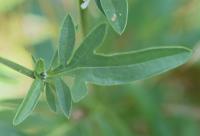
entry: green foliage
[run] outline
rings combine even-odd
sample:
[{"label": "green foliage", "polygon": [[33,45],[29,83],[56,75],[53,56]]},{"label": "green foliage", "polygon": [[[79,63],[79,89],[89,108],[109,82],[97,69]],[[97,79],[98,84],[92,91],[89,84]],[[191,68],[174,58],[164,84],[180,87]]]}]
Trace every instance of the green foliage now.
[{"label": "green foliage", "polygon": [[[151,76],[159,74],[174,68],[185,63],[191,55],[191,54],[190,50],[184,48],[178,47],[174,47],[172,48],[159,48],[149,49],[142,51],[130,53],[120,54],[112,56],[91,56],[91,61],[85,61],[79,65],[77,63],[77,67],[73,68],[75,69],[66,73],[83,79],[86,81],[100,85],[114,85],[127,83],[132,81],[144,79]],[[171,63],[166,63],[166,62],[170,62]]]},{"label": "green foliage", "polygon": [[101,2],[100,0],[95,0],[97,6],[102,13],[105,14],[102,7]]},{"label": "green foliage", "polygon": [[59,107],[67,118],[71,117],[70,116],[72,106],[72,102],[71,93],[69,88],[65,83],[64,81],[59,78],[55,78],[57,79],[54,79],[53,83],[55,86],[57,96]]},{"label": "green foliage", "polygon": [[127,24],[128,14],[128,4],[127,0],[96,0],[96,2],[100,10],[106,15],[107,19],[113,28],[117,33],[122,34],[124,31]]},{"label": "green foliage", "polygon": [[[78,102],[84,98],[88,94],[87,85],[86,83],[91,83],[104,86],[113,85],[126,84],[134,81],[141,80],[160,74],[175,68],[187,62],[190,58],[193,52],[188,48],[179,46],[146,48],[146,49],[121,53],[106,54],[100,53],[96,51],[103,43],[107,33],[108,27],[106,23],[102,23],[94,28],[89,34],[84,37],[83,41],[77,49],[75,50],[76,37],[75,26],[71,16],[67,15],[64,20],[63,24],[61,28],[58,46],[53,56],[51,56],[52,60],[49,67],[45,66],[47,62],[40,58],[35,59],[33,56],[33,60],[36,66],[33,71],[26,68],[20,65],[0,57],[0,63],[1,63],[21,73],[34,79],[33,83],[27,95],[19,107],[15,116],[13,123],[14,125],[18,125],[28,117],[32,113],[38,102],[42,91],[45,90],[46,94],[46,100],[51,110],[55,112],[61,111],[67,118],[70,118],[72,107],[72,102]],[[108,21],[116,32],[121,35],[124,32],[128,18],[128,4],[127,0],[96,0],[98,7],[107,18]],[[123,130],[120,132],[110,132],[113,126],[120,126],[120,128],[126,128],[119,123],[115,124],[111,122],[106,123],[101,120],[101,117],[94,117],[95,122],[97,122],[100,130],[104,130],[101,135],[116,135],[121,133],[121,135],[130,135],[130,133]],[[75,80],[71,88],[71,82],[66,84],[64,80],[65,77],[71,77]],[[116,122],[121,122],[116,119]],[[87,133],[94,133],[92,132],[84,132]]]},{"label": "green foliage", "polygon": [[15,8],[19,5],[25,1],[23,0],[12,0],[6,1],[0,0],[0,12],[7,12],[13,9],[14,8]]},{"label": "green foliage", "polygon": [[74,102],[78,102],[85,97],[88,93],[87,87],[83,78],[82,80],[81,77],[77,76],[75,79],[74,83],[71,89],[72,94],[72,98]]},{"label": "green foliage", "polygon": [[7,59],[0,57],[0,63],[1,63],[7,66],[12,68],[14,70],[18,72],[23,74],[32,78],[34,77],[34,72],[20,65],[10,61]]},{"label": "green foliage", "polygon": [[46,83],[45,91],[46,93],[46,99],[49,106],[52,111],[57,112],[58,110],[57,98],[55,92],[54,85],[53,87],[50,83]]},{"label": "green foliage", "polygon": [[60,62],[63,66],[65,66],[70,58],[73,52],[73,50],[75,43],[75,31],[74,24],[72,20],[71,16],[67,15],[65,19],[63,25],[61,29],[59,44],[59,48],[58,50],[59,54]]},{"label": "green foliage", "polygon": [[29,91],[28,92],[27,96],[25,97],[23,101],[19,107],[15,116],[13,122],[14,125],[18,125],[19,124],[27,118],[33,111],[39,101],[40,96],[44,86],[43,82],[39,79],[36,79],[33,83]]}]

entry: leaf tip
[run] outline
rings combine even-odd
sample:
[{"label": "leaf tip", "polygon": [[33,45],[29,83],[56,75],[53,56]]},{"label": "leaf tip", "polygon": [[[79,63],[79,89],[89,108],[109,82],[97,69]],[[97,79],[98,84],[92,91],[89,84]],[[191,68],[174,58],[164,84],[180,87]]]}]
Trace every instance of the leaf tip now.
[{"label": "leaf tip", "polygon": [[65,19],[67,20],[71,20],[72,22],[72,16],[69,14],[67,14]]},{"label": "leaf tip", "polygon": [[19,120],[16,115],[13,120],[13,126],[16,126],[23,122],[23,120]]}]

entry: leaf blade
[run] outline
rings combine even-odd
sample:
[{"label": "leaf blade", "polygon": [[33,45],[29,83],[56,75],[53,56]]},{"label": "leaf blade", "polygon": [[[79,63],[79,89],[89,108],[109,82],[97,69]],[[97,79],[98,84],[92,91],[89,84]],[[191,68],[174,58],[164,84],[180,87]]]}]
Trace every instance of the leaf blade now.
[{"label": "leaf blade", "polygon": [[75,80],[75,82],[73,86],[72,85],[72,90],[71,90],[73,102],[76,102],[74,103],[78,102],[84,98],[88,93],[88,91],[85,83],[84,80],[81,79],[77,77]]},{"label": "leaf blade", "polygon": [[72,54],[74,48],[75,42],[75,29],[74,24],[72,20],[72,17],[69,15],[68,14],[65,18],[61,29],[59,43],[59,49],[58,49],[60,61],[63,66],[66,65]]},{"label": "leaf blade", "polygon": [[104,14],[105,14],[102,7],[100,0],[95,0],[95,2],[100,11]]},{"label": "leaf blade", "polygon": [[104,40],[105,36],[107,32],[107,25],[104,23],[99,25],[90,33],[89,33],[81,44],[82,45],[78,48],[73,56],[73,57],[69,64],[69,67],[73,67],[77,64],[84,59],[86,59],[91,56],[93,55],[94,51],[97,47],[101,45]]},{"label": "leaf blade", "polygon": [[106,16],[109,22],[113,28],[117,33],[122,34],[124,31],[127,24],[128,16],[128,4],[127,0],[100,0],[101,5]]},{"label": "leaf blade", "polygon": [[46,90],[45,88],[46,94],[46,98],[48,105],[52,111],[57,112],[58,111],[57,108],[57,104],[55,103],[57,103],[56,99],[56,95],[53,88],[51,84],[47,83],[46,84]]},{"label": "leaf blade", "polygon": [[39,75],[40,74],[45,71],[45,63],[43,59],[39,59],[36,64],[35,72]]},{"label": "leaf blade", "polygon": [[26,96],[21,104],[18,109],[13,121],[13,125],[17,125],[24,121],[33,111],[37,104],[39,100],[40,95],[44,85],[42,81],[40,79],[36,79],[32,84],[32,85],[28,92],[27,96]]},{"label": "leaf blade", "polygon": [[[86,81],[97,84],[102,85],[111,85],[122,84],[130,82],[147,78],[167,71],[175,68],[185,63],[191,56],[191,52],[189,49],[178,47],[170,47],[166,48],[157,48],[145,50],[137,52],[134,52],[130,54],[120,54],[109,56],[95,55],[91,58],[96,58],[96,61],[83,61],[81,65],[75,69],[67,72],[66,74],[68,74],[74,76],[79,76],[79,78],[83,78]],[[130,58],[128,61],[125,59]]]},{"label": "leaf blade", "polygon": [[58,54],[58,50],[56,50],[52,58],[49,70],[52,70],[58,67],[59,65],[60,67],[60,63]]},{"label": "leaf blade", "polygon": [[69,88],[62,79],[58,78],[56,78],[55,80],[54,78],[54,83],[56,90],[56,92],[58,100],[58,105],[59,103],[60,108],[66,117],[69,118],[71,113],[72,103],[71,93]]}]

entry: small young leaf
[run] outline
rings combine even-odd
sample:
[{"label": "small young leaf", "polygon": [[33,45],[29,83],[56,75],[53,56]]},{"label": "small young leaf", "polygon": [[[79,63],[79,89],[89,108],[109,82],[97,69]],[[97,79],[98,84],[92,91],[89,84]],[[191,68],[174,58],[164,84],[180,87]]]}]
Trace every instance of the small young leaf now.
[{"label": "small young leaf", "polygon": [[37,74],[40,74],[45,71],[45,64],[43,59],[39,59],[36,64],[36,66],[35,70]]},{"label": "small young leaf", "polygon": [[106,16],[109,22],[114,29],[117,33],[121,34],[123,33],[125,28],[127,24],[128,14],[128,4],[127,0],[100,0],[101,4],[101,5]]},{"label": "small young leaf", "polygon": [[23,101],[19,107],[13,121],[14,126],[15,125],[17,125],[24,121],[33,111],[37,104],[39,100],[39,98],[44,87],[44,83],[39,79],[36,79],[33,83],[29,91],[28,92],[27,96],[25,97]]},{"label": "small young leaf", "polygon": [[43,59],[38,59],[37,63],[36,64],[35,71],[34,75],[35,73],[35,77],[40,79],[45,80],[47,76],[45,68],[45,64]]},{"label": "small young leaf", "polygon": [[55,87],[58,100],[58,101],[60,108],[63,112],[66,117],[69,118],[70,116],[72,106],[72,102],[71,93],[69,88],[62,79],[58,78],[55,78],[57,79],[54,79],[54,83]]},{"label": "small young leaf", "polygon": [[37,62],[37,60],[33,55],[31,56],[34,64],[38,63]]},{"label": "small young leaf", "polygon": [[61,29],[60,35],[59,46],[59,51],[58,49],[61,64],[64,66],[66,65],[68,61],[72,54],[75,42],[75,29],[74,24],[70,15],[68,15],[64,20],[64,22]]},{"label": "small young leaf", "polygon": [[49,106],[52,111],[57,112],[58,111],[57,108],[57,104],[56,93],[53,87],[50,83],[46,83],[46,99]]},{"label": "small young leaf", "polygon": [[76,78],[73,87],[72,85],[72,90],[71,90],[73,102],[78,102],[84,98],[88,93],[88,92],[85,82],[79,78]]}]

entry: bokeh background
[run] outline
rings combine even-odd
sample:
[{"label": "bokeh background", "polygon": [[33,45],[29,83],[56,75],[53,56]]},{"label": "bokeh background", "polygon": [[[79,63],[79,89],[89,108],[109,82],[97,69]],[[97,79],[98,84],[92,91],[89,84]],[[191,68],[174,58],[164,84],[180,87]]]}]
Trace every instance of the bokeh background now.
[{"label": "bokeh background", "polygon": [[[124,85],[104,87],[89,84],[89,95],[79,103],[74,104],[72,116],[70,120],[59,114],[51,112],[44,100],[44,94],[34,113],[23,123],[16,127],[12,127],[12,120],[17,108],[30,86],[32,80],[0,64],[0,136],[200,136],[200,46],[199,42],[200,38],[200,0],[129,0],[129,18],[127,27],[125,33],[121,36],[118,35],[109,27],[109,33],[103,45],[97,52],[107,53],[122,52],[158,46],[185,46],[194,50],[194,55],[188,63],[176,69],[153,78]],[[77,37],[77,48],[84,37],[96,24],[107,20],[97,8],[93,0],[91,0],[89,7],[85,10],[80,9],[79,0],[0,0],[0,56],[7,58],[32,69],[33,65],[31,55],[44,58],[48,65],[52,55],[57,45],[59,33],[60,25],[64,16],[68,13],[72,15],[76,25]]]}]

